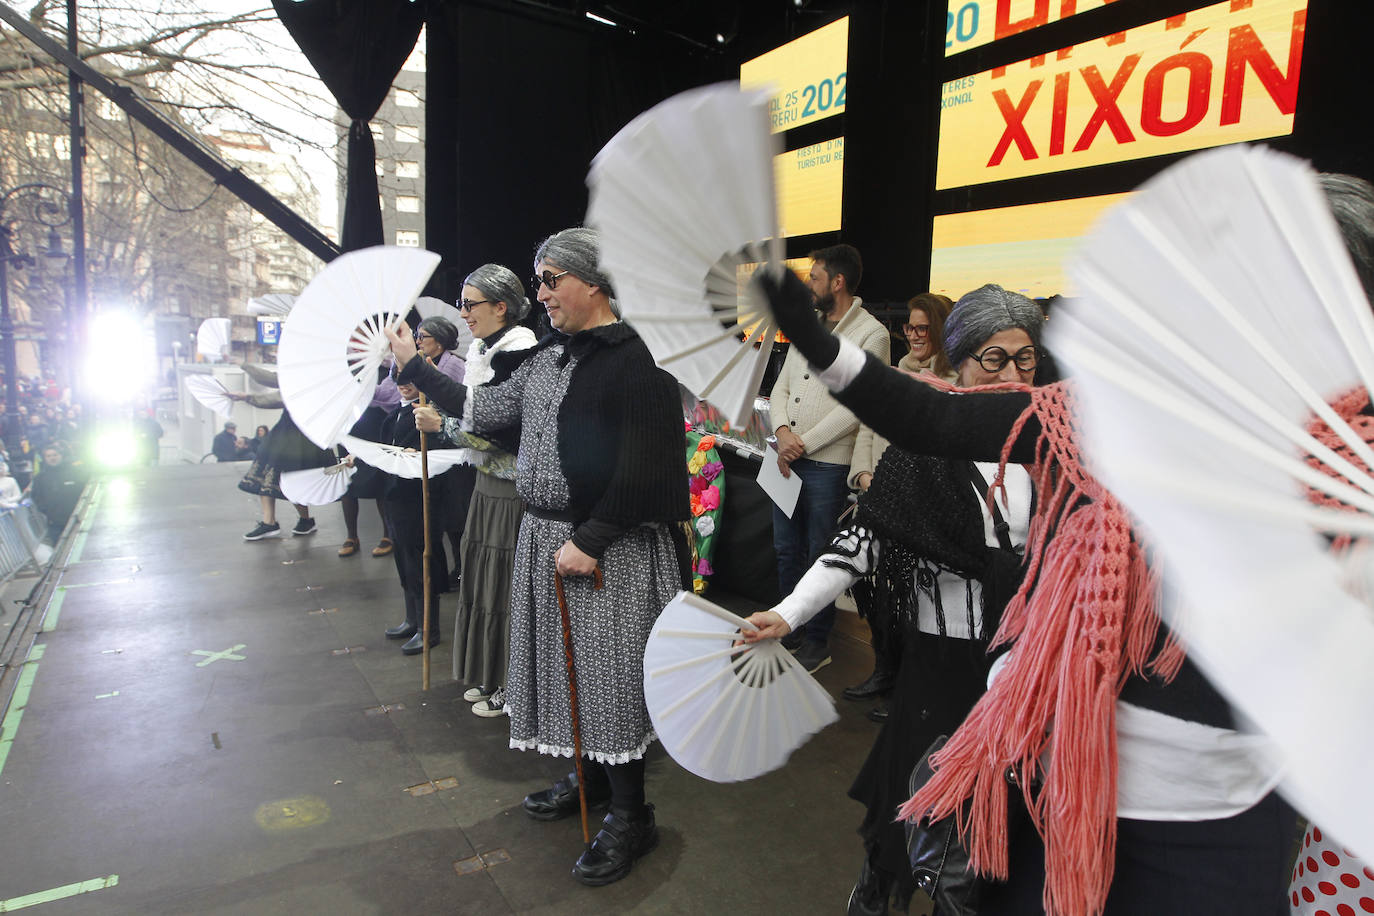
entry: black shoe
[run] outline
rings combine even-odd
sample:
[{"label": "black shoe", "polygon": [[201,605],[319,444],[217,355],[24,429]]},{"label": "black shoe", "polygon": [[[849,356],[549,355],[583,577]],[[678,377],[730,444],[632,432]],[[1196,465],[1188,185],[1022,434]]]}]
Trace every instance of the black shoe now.
[{"label": "black shoe", "polygon": [[889,707],[885,701],[869,711],[866,716],[870,721],[881,724],[887,722],[889,717]]},{"label": "black shoe", "polygon": [[795,654],[795,658],[808,672],[813,674],[831,663],[832,659],[829,652],[827,643],[807,640]]},{"label": "black shoe", "polygon": [[277,537],[280,533],[280,526],[276,523],[272,523],[260,522],[255,528],[243,536],[244,540],[252,541],[272,537]]},{"label": "black shoe", "polygon": [[842,693],[846,699],[855,700],[863,700],[888,693],[893,687],[895,677],[892,672],[876,670],[861,684],[845,688]]},{"label": "black shoe", "polygon": [[315,533],[317,529],[316,523],[314,519],[310,517],[300,518],[292,530],[292,535],[297,536],[310,535]]},{"label": "black shoe", "polygon": [[402,622],[402,623],[386,629],[385,633],[386,639],[409,639],[417,634],[417,627],[409,622]]},{"label": "black shoe", "polygon": [[805,636],[804,631],[799,629],[788,633],[788,634],[779,640],[784,649],[791,653],[796,654],[803,644]]},{"label": "black shoe", "polygon": [[866,856],[860,876],[849,897],[846,916],[885,916],[889,913],[888,904],[890,878],[871,867]]},{"label": "black shoe", "polygon": [[[423,652],[424,644],[423,633],[417,630],[409,640],[401,648],[402,653],[408,656],[420,654]],[[441,641],[437,628],[431,632],[429,643],[430,648],[438,645]]]},{"label": "black shoe", "polygon": [[[531,818],[541,821],[554,821],[579,813],[580,805],[576,772],[572,772],[562,779],[555,782],[551,788],[525,796],[522,807]],[[589,809],[607,803],[610,797],[608,785],[600,790],[589,789],[587,803]]]},{"label": "black shoe", "polygon": [[638,816],[613,807],[605,817],[589,848],[583,852],[573,867],[573,876],[582,883],[591,886],[601,886],[612,883],[626,876],[637,859],[647,854],[657,846],[659,838],[655,822],[653,805],[645,805]]}]

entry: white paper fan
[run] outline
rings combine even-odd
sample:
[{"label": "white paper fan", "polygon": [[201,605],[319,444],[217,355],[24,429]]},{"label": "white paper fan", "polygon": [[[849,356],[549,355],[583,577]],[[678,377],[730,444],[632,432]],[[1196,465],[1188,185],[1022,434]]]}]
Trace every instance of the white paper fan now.
[{"label": "white paper fan", "polygon": [[716,782],[745,781],[780,767],[808,738],[838,718],[832,698],[775,639],[732,648],[740,629],[754,629],[746,620],[684,590],[667,605],[655,623],[646,646],[644,662],[645,700],[658,736],[673,759],[689,771]]},{"label": "white paper fan", "polygon": [[460,358],[465,359],[473,338],[472,333],[457,307],[435,297],[421,297],[416,300],[414,307],[421,318],[442,317],[453,323],[458,332],[458,341],[453,352]]},{"label": "white paper fan", "polygon": [[304,434],[322,448],[333,447],[362,413],[376,388],[379,366],[391,355],[384,328],[397,326],[440,261],[439,255],[419,249],[379,246],[343,254],[328,264],[305,288],[284,322],[278,353],[278,382],[285,405]]},{"label": "white paper fan", "polygon": [[[391,475],[411,479],[421,478],[421,455],[419,451],[345,435],[340,439],[348,452],[367,464]],[[432,478],[463,462],[465,449],[431,449],[427,450],[429,476]]]},{"label": "white paper fan", "polygon": [[222,317],[204,319],[198,329],[197,334],[197,353],[206,357],[213,361],[221,361],[224,357],[226,348],[230,347],[231,335],[231,322],[229,318]]},{"label": "white paper fan", "polygon": [[280,476],[280,489],[288,500],[298,505],[317,506],[329,504],[341,498],[347,490],[356,469],[341,462],[327,467],[284,472]]},{"label": "white paper fan", "polygon": [[187,389],[198,402],[208,409],[226,418],[231,417],[233,402],[224,386],[218,379],[208,375],[188,375],[185,380]]},{"label": "white paper fan", "polygon": [[[1181,587],[1185,610],[1173,617],[1190,655],[1238,708],[1274,741],[1287,768],[1286,793],[1307,816],[1366,856],[1374,854],[1374,785],[1366,769],[1374,751],[1374,733],[1362,726],[1374,717],[1374,614],[1340,586],[1341,570],[1318,532],[1374,535],[1374,479],[1307,435],[1313,417],[1325,417],[1363,464],[1374,465],[1369,448],[1325,403],[1352,389],[1374,385],[1374,319],[1314,176],[1302,162],[1264,149],[1239,147],[1197,155],[1167,171],[1102,219],[1070,267],[1081,298],[1055,311],[1048,344],[1081,388],[1085,442],[1094,470],[1141,522],[1167,576]],[[1359,510],[1338,512],[1313,506],[1303,486],[1313,486]],[[1307,464],[1309,454],[1339,479]]]},{"label": "white paper fan", "polygon": [[595,158],[587,180],[591,191],[587,222],[601,231],[601,264],[611,278],[622,317],[633,325],[660,366],[674,374],[693,394],[714,404],[739,426],[747,423],[771,349],[776,327],[764,304],[740,290],[739,265],[751,263],[779,264],[781,249],[774,182],[774,156],[780,151],[769,129],[766,92],[743,92],[732,82],[682,93],[645,112],[620,131]]},{"label": "white paper fan", "polygon": [[283,317],[289,314],[297,298],[295,295],[280,293],[271,293],[249,299],[247,306],[247,314],[254,315],[276,317]]}]

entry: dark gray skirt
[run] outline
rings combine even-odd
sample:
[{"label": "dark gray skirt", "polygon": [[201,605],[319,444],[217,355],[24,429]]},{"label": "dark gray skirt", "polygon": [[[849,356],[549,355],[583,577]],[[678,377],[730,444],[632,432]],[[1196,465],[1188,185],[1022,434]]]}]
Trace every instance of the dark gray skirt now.
[{"label": "dark gray skirt", "polygon": [[453,677],[464,682],[495,687],[504,685],[508,663],[511,580],[515,550],[524,504],[517,494],[514,483],[478,471],[463,533],[461,552],[461,577],[458,592],[458,605],[453,632]]}]

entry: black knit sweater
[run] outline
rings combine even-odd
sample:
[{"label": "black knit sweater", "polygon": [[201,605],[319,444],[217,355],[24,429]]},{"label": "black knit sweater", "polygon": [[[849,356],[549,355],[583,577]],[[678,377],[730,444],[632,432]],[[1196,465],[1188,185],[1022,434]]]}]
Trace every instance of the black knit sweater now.
[{"label": "black knit sweater", "polygon": [[[560,343],[565,344],[564,358],[574,357],[579,361],[557,416],[560,465],[569,486],[569,513],[575,521],[574,544],[592,556],[599,556],[616,535],[641,523],[682,521],[689,518],[689,492],[685,460],[685,438],[680,398],[674,378],[656,366],[645,344],[628,325],[616,322],[572,335],[550,334],[532,349],[502,354],[502,360],[528,360]],[[411,359],[398,376],[398,382],[414,384],[448,414],[462,416],[467,391],[420,359]],[[500,431],[479,429],[478,434],[489,435]]]},{"label": "black knit sweater", "polygon": [[[894,445],[918,454],[996,462],[1016,421],[1031,405],[1030,395],[1022,390],[959,394],[943,392],[888,367],[869,354],[864,368],[851,384],[835,396],[863,422]],[[1167,685],[1157,675],[1129,677],[1119,695],[1123,701],[1181,718],[1224,728],[1235,728],[1229,705],[1186,657],[1180,673]],[[1036,445],[1043,429],[1034,416],[1025,425],[1009,452],[1012,463],[1031,464],[1036,460]],[[1156,651],[1162,646],[1168,627],[1162,627]]]}]

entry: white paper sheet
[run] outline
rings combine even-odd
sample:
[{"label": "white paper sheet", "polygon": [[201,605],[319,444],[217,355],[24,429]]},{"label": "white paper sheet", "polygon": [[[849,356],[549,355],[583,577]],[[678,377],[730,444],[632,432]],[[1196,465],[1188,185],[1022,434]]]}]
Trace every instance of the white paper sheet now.
[{"label": "white paper sheet", "polygon": [[768,451],[764,454],[757,480],[758,484],[783,512],[790,519],[793,515],[802,485],[802,478],[792,469],[789,477],[783,477],[778,465],[778,454],[774,445],[770,442]]}]

